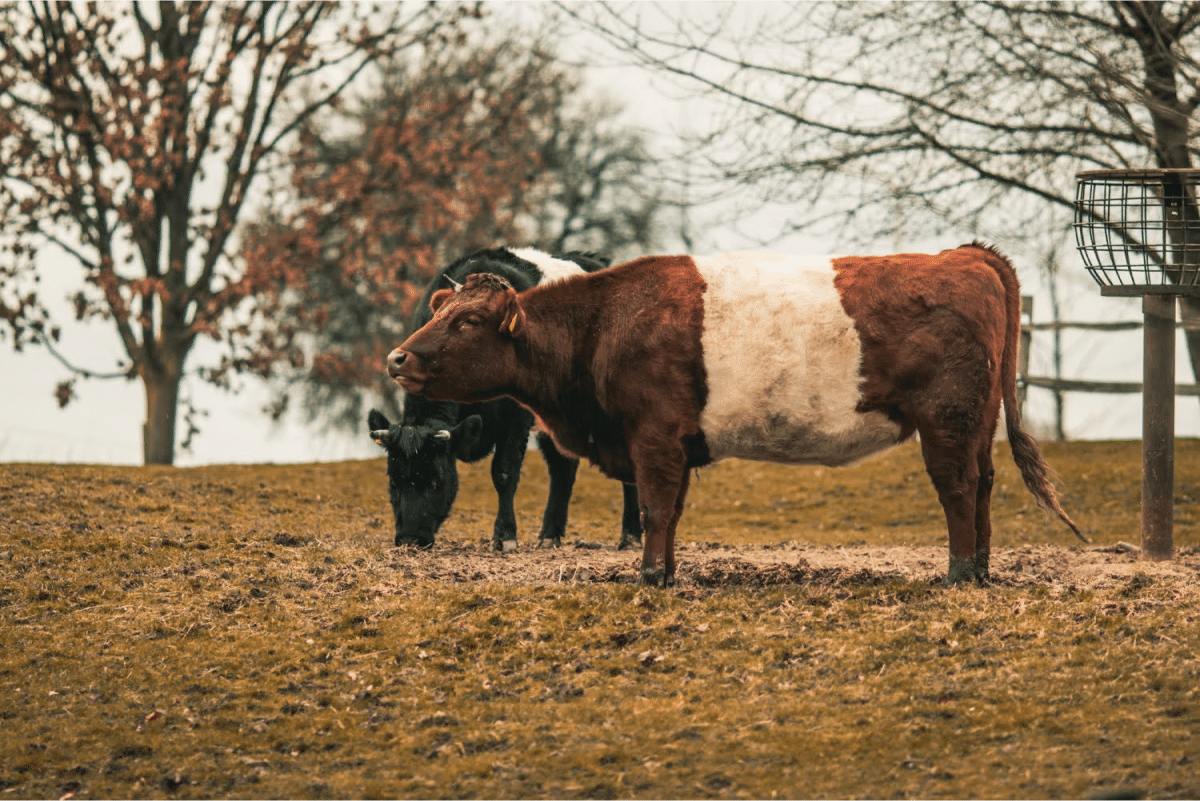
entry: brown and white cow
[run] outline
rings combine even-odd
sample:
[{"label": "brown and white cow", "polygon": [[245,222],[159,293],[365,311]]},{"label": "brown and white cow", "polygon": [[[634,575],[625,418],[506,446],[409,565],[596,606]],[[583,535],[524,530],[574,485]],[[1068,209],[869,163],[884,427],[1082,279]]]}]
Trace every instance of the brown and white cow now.
[{"label": "brown and white cow", "polygon": [[1002,401],[1013,457],[1033,497],[1084,539],[1058,502],[1036,443],[1022,427],[1014,394],[1021,300],[1015,270],[1000,252],[977,243],[933,255],[911,254],[871,257],[809,258],[761,253],[731,253],[707,257],[655,256],[517,293],[497,276],[472,275],[460,290],[442,290],[430,299],[434,317],[388,356],[388,371],[404,389],[433,399],[470,402],[508,395],[531,410],[562,452],[585,456],[611,478],[637,482],[645,533],[641,580],[659,586],[674,582],[674,537],[688,488],[690,469],[731,457],[801,464],[845,465],[919,434],[922,452],[950,529],[948,583],[987,579],[991,534],[992,444]]}]

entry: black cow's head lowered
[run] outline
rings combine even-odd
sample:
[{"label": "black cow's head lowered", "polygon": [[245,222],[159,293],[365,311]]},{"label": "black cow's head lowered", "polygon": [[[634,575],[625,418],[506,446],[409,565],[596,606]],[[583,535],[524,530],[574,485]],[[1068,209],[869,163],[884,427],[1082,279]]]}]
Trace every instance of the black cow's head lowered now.
[{"label": "black cow's head lowered", "polygon": [[395,519],[395,545],[413,544],[422,547],[432,546],[436,532],[448,515],[458,490],[457,458],[465,457],[478,438],[482,428],[482,419],[475,414],[452,427],[392,425],[384,415],[372,409],[367,417],[371,438],[386,449],[390,499]]}]

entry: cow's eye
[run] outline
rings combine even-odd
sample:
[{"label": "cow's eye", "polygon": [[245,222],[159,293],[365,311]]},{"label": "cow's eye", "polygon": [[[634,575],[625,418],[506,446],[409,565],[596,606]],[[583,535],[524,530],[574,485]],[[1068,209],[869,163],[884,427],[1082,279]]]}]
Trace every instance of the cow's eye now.
[{"label": "cow's eye", "polygon": [[479,326],[481,321],[478,317],[470,316],[461,320],[459,324],[460,328],[471,328]]}]

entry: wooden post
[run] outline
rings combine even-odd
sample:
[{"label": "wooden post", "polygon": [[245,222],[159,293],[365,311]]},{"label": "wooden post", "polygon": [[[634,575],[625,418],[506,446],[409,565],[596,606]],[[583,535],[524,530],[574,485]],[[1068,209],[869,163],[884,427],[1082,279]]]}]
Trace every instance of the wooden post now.
[{"label": "wooden post", "polygon": [[1175,376],[1175,342],[1176,298],[1171,295],[1148,294],[1143,296],[1144,331],[1143,430],[1143,467],[1141,528],[1142,558],[1152,560],[1169,560],[1173,553],[1174,428]]},{"label": "wooden post", "polygon": [[[1027,385],[1025,381],[1028,375],[1032,331],[1022,324],[1019,340],[1018,365],[1017,371],[1021,381],[1017,391],[1017,404],[1023,418],[1027,389]],[[1032,325],[1032,316],[1033,296],[1021,295],[1021,314],[1022,322],[1027,316]]]}]

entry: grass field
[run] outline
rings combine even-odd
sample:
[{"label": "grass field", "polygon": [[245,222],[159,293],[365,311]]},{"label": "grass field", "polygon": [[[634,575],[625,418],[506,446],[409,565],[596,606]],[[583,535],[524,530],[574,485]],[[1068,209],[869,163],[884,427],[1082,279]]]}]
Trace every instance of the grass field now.
[{"label": "grass field", "polygon": [[[637,555],[616,551],[620,489],[591,471],[580,471],[568,548],[500,556],[486,550],[496,503],[485,464],[464,467],[460,500],[431,554],[393,548],[383,460],[301,466],[218,466],[189,469],[0,464],[0,799],[77,797],[1199,797],[1200,763],[1200,442],[1178,442],[1175,563],[1142,563],[1117,543],[1138,541],[1139,443],[1047,444],[1068,511],[1095,542],[1087,547],[1035,507],[998,442],[993,586],[943,589],[945,522],[912,445],[850,469],[836,470],[731,462],[700,471],[680,528],[680,586],[666,592],[635,587]],[[522,547],[535,538],[545,496],[545,468],[532,453],[517,499]],[[886,558],[855,566],[873,548]]]}]

